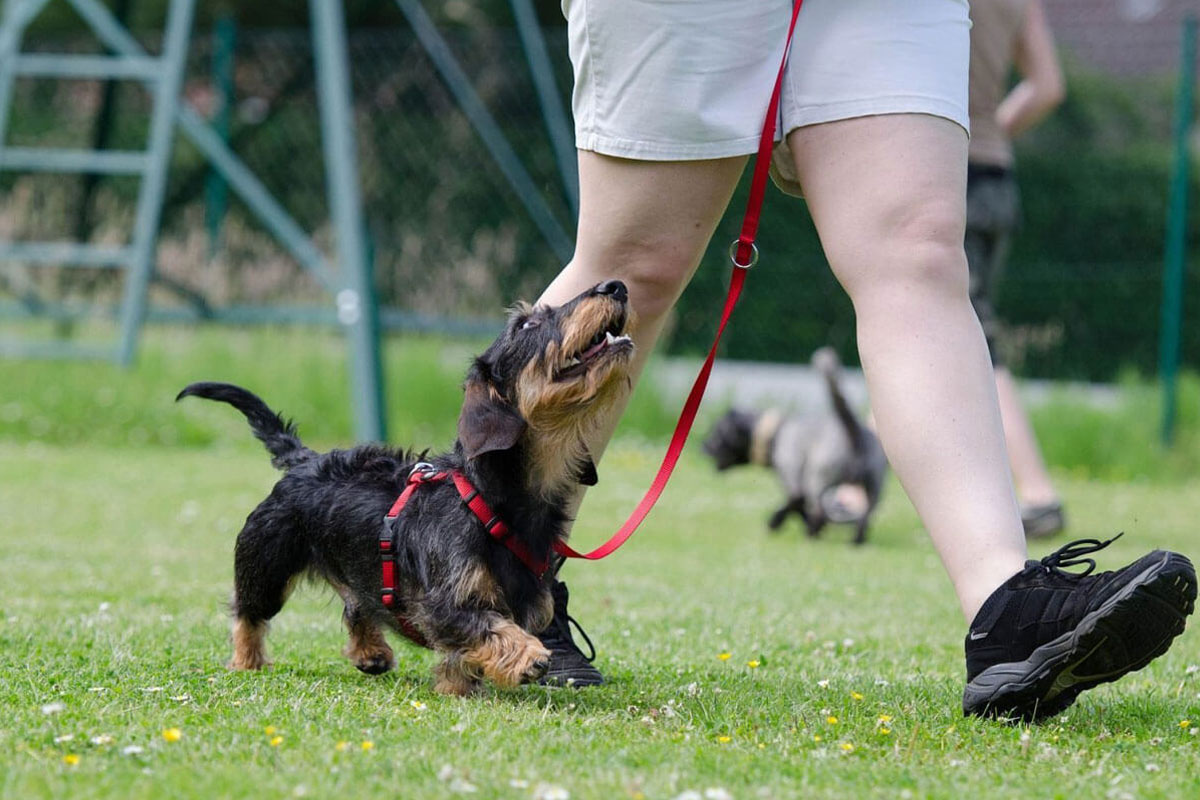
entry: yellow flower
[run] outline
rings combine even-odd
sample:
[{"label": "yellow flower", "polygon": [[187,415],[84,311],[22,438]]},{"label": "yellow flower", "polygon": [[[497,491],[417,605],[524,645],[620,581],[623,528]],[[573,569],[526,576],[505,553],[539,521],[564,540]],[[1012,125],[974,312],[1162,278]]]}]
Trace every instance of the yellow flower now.
[{"label": "yellow flower", "polygon": [[1191,725],[1191,721],[1186,719],[1179,722],[1179,727],[1182,729],[1188,729]]},{"label": "yellow flower", "polygon": [[178,742],[182,737],[182,730],[176,727],[163,729],[162,734],[163,739],[170,743]]},{"label": "yellow flower", "polygon": [[878,716],[878,723],[885,724],[891,722],[893,718],[892,719],[892,715],[882,714]]},{"label": "yellow flower", "polygon": [[724,735],[717,737],[717,741],[722,744],[732,742],[732,737]]},{"label": "yellow flower", "polygon": [[856,701],[860,701],[865,698],[862,694],[856,691],[851,691],[851,698]]},{"label": "yellow flower", "polygon": [[831,715],[826,718],[827,724],[832,725],[836,725],[838,722],[838,717]]},{"label": "yellow flower", "polygon": [[67,754],[62,757],[63,763],[69,766],[73,766],[77,765],[80,761],[80,756],[76,754]]},{"label": "yellow flower", "polygon": [[272,738],[269,741],[270,746],[274,747],[278,747],[283,741],[283,737],[281,735],[277,735]]},{"label": "yellow flower", "polygon": [[822,740],[822,736],[816,733],[813,737],[813,741],[816,742],[821,742]]},{"label": "yellow flower", "polygon": [[882,735],[888,735],[891,733],[891,729],[886,727],[881,727],[878,732]]},{"label": "yellow flower", "polygon": [[765,749],[765,743],[761,743],[761,742],[756,746],[760,749]]},{"label": "yellow flower", "polygon": [[343,741],[338,741],[335,745],[335,750],[339,752],[343,752],[348,748],[349,744],[347,741],[341,740]]},{"label": "yellow flower", "polygon": [[364,740],[361,744],[361,748],[364,752],[370,750],[374,748],[374,743],[368,740]]},{"label": "yellow flower", "polygon": [[756,668],[760,666],[760,660],[751,660],[747,662],[747,666],[751,668]]},{"label": "yellow flower", "polygon": [[719,660],[726,661],[730,659],[732,654],[731,652],[722,652],[717,655]]},{"label": "yellow flower", "polygon": [[275,735],[277,731],[276,727],[272,725],[269,725],[264,728],[264,732],[266,736],[271,736]]},{"label": "yellow flower", "polygon": [[849,753],[854,751],[855,747],[852,743],[848,742],[843,742],[840,746],[843,751]]}]

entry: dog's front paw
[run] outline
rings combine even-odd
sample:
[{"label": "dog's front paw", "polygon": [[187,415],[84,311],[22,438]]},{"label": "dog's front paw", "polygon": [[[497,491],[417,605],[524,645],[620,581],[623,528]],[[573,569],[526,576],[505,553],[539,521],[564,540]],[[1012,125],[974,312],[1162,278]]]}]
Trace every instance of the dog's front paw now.
[{"label": "dog's front paw", "polygon": [[529,666],[522,676],[521,683],[533,683],[538,681],[548,672],[551,661],[551,655],[550,651],[543,648],[544,652],[544,656],[540,655],[535,655],[534,660],[530,662]]},{"label": "dog's front paw", "polygon": [[352,645],[346,648],[345,655],[357,669],[366,674],[373,675],[381,675],[393,669],[395,665],[395,659],[392,649],[384,643],[382,646],[365,647],[361,646],[356,647]]}]

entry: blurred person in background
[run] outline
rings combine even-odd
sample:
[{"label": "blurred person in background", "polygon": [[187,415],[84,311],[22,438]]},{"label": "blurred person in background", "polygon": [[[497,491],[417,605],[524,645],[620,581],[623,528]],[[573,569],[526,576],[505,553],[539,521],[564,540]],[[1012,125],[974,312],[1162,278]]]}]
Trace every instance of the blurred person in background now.
[{"label": "blurred person in background", "polygon": [[[1014,171],[1013,138],[1038,124],[1065,99],[1064,80],[1041,0],[972,0],[970,10],[972,22],[969,79],[969,108],[971,135],[968,151],[967,204],[965,247],[970,273],[970,297],[983,326],[994,369],[1003,427],[1026,536],[1047,537],[1062,532],[1065,522],[1061,498],[1047,470],[1035,435],[1010,372],[1004,364],[999,323],[991,300],[1006,261],[1011,239],[1019,218],[1019,197]],[[1011,73],[1015,65],[1021,79],[1009,90]]]}]

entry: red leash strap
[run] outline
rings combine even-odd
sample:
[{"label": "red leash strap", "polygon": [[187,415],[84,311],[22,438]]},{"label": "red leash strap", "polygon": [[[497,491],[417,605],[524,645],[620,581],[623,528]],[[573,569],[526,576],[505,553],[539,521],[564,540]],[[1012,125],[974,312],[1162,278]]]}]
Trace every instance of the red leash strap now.
[{"label": "red leash strap", "polygon": [[554,543],[554,551],[563,557],[596,560],[606,557],[623,545],[637,529],[660,497],[675,467],[693,424],[713,366],[721,338],[743,288],[746,271],[758,261],[758,251],[754,244],[764,198],[775,133],[783,76],[802,0],[795,0],[782,59],[763,124],[747,205],[740,236],[730,245],[730,257],[734,267],[723,311],[712,346],[688,396],[661,465],[650,487],[629,518],[607,542],[587,553],[579,553],[560,540]]}]

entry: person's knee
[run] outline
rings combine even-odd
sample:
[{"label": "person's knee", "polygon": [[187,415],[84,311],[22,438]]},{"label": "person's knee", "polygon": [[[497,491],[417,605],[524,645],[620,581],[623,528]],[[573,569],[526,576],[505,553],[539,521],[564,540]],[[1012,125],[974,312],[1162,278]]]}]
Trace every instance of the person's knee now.
[{"label": "person's knee", "polygon": [[960,204],[928,202],[896,211],[873,232],[864,232],[865,240],[842,247],[826,248],[833,268],[849,294],[857,302],[860,297],[877,292],[895,297],[894,290],[898,288],[968,301],[969,275],[964,248],[963,212]]},{"label": "person's knee", "polygon": [[630,236],[608,243],[601,254],[591,255],[592,270],[624,281],[629,288],[631,304],[640,318],[657,318],[666,313],[676,301],[692,274],[699,258],[694,242],[668,234],[651,237]]}]

